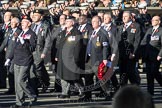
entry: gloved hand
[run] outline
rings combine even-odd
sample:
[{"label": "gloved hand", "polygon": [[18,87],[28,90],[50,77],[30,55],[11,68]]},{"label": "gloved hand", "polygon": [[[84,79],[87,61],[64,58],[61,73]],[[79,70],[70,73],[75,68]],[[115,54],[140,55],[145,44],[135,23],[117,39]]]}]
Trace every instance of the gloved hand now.
[{"label": "gloved hand", "polygon": [[6,60],[4,65],[7,66],[11,65],[10,64],[10,61],[12,60],[8,59]]},{"label": "gloved hand", "polygon": [[23,37],[18,37],[20,41],[21,44],[24,44],[25,41],[24,41]]}]

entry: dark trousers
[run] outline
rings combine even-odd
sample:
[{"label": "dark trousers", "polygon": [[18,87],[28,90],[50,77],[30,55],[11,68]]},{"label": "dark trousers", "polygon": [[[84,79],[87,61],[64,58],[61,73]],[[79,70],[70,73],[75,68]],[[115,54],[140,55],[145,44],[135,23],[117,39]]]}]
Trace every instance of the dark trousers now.
[{"label": "dark trousers", "polygon": [[147,83],[148,91],[152,96],[154,93],[154,77],[160,85],[161,87],[162,85],[162,76],[160,72],[159,73],[160,61],[148,61],[150,60],[146,61],[146,67],[147,79]]},{"label": "dark trousers", "polygon": [[38,79],[40,84],[43,85],[47,86],[48,87],[50,83],[50,81],[49,83],[50,79],[44,64],[44,63],[43,59],[41,62],[37,62],[35,63],[36,75]]},{"label": "dark trousers", "polygon": [[116,91],[119,89],[119,85],[118,80],[116,76],[116,75],[115,71],[114,73],[111,77],[110,79],[114,88],[115,92]]},{"label": "dark trousers", "polygon": [[14,68],[15,84],[16,100],[16,104],[20,106],[22,106],[24,104],[25,100],[25,96],[26,94],[29,98],[33,98],[36,97],[35,93],[33,89],[30,84],[29,80],[30,74],[30,67],[32,66],[28,65],[30,66],[21,66],[14,64]]},{"label": "dark trousers", "polygon": [[49,76],[45,67],[44,63],[44,59],[39,58],[41,57],[41,52],[37,51],[35,51],[34,53],[33,51],[34,63],[34,68],[36,76],[38,80],[38,83],[41,83],[39,85],[43,86],[44,88],[44,86],[48,87],[50,85],[50,81],[49,83],[50,79]]},{"label": "dark trousers", "polygon": [[61,84],[61,80],[57,75],[57,63],[56,61],[53,65],[52,63],[52,68],[55,75],[55,77],[54,88],[55,92],[61,92],[62,90]]},{"label": "dark trousers", "polygon": [[15,91],[15,89],[14,82],[15,84],[14,79],[14,73],[10,73],[9,71],[8,76],[9,86],[9,90],[7,91]]},{"label": "dark trousers", "polygon": [[6,88],[7,85],[6,85],[7,71],[5,65],[4,67],[5,59],[5,54],[4,53],[0,53],[0,88]]},{"label": "dark trousers", "polygon": [[140,82],[139,78],[140,80],[139,76],[140,77],[138,73],[137,72],[136,70],[135,72],[136,63],[135,59],[121,58],[119,60],[119,64],[120,78],[120,82],[122,86],[127,84],[128,82],[128,78],[131,84],[135,84],[139,85],[140,83]]},{"label": "dark trousers", "polygon": [[106,93],[109,88],[109,86],[107,82],[109,81],[107,80],[103,81],[101,80],[97,80],[97,81],[94,85],[94,79],[93,78],[95,74],[97,79],[98,77],[97,78],[98,70],[98,65],[92,66],[91,64],[91,60],[89,59],[85,66],[85,76],[84,74],[85,81],[85,85],[84,92],[85,90],[85,95],[87,98],[91,98],[92,96],[91,92],[94,90],[99,89],[102,91],[104,91]]}]

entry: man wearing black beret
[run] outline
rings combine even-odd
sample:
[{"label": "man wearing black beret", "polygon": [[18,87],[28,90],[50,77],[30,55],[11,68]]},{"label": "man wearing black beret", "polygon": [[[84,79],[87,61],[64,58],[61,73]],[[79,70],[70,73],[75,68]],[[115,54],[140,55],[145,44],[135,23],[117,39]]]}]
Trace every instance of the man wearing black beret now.
[{"label": "man wearing black beret", "polygon": [[[38,78],[38,81],[43,88],[43,92],[45,92],[45,91],[48,87],[50,83],[49,82],[50,79],[44,64],[44,60],[47,54],[50,49],[51,45],[51,32],[50,27],[47,23],[42,20],[43,18],[43,11],[41,10],[34,10],[33,12],[33,16],[32,21],[33,19],[33,24],[31,25],[31,29],[34,31],[37,36],[36,49],[33,53],[34,59],[34,63],[36,70],[35,69],[36,73],[36,77]],[[37,89],[36,87],[35,89]]]},{"label": "man wearing black beret", "polygon": [[36,45],[36,36],[34,32],[29,28],[31,24],[31,20],[28,16],[24,16],[21,22],[22,31],[19,36],[15,39],[15,45],[11,54],[10,54],[8,59],[12,59],[13,57],[14,67],[15,84],[16,100],[16,104],[11,106],[11,108],[15,108],[19,107],[24,106],[25,100],[25,95],[28,97],[30,102],[29,105],[32,105],[36,100],[36,96],[34,91],[30,85],[29,78],[29,76],[30,68],[33,63],[33,57],[32,53],[35,49]]}]

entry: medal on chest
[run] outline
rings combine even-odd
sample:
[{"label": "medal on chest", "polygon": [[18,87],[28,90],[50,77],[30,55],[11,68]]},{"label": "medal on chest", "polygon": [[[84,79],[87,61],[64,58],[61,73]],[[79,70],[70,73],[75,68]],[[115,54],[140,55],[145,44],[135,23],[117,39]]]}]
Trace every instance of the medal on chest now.
[{"label": "medal on chest", "polygon": [[101,43],[99,41],[99,35],[97,38],[96,45],[97,47],[101,46]]}]

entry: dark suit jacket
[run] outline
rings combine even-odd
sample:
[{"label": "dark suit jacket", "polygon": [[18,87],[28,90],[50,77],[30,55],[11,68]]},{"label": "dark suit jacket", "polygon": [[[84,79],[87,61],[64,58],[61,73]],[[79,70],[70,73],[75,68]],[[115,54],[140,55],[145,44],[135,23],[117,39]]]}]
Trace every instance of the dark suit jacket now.
[{"label": "dark suit jacket", "polygon": [[[86,58],[86,50],[89,36],[90,36],[93,30],[92,25],[91,25],[87,23],[86,25],[81,32],[82,36],[82,41],[83,43],[81,47],[82,47],[82,50],[80,54],[81,62],[85,64]],[[82,69],[84,69],[84,66],[86,65],[82,65]]]},{"label": "dark suit jacket", "polygon": [[132,22],[132,24],[127,28],[125,32],[123,32],[124,25],[122,25],[120,26],[116,36],[117,36],[116,38],[118,42],[119,53],[119,57],[129,57],[129,55],[130,53],[135,54],[136,54],[138,48],[140,43],[141,35],[140,37],[141,33],[140,26],[138,23]]},{"label": "dark suit jacket", "polygon": [[[110,45],[109,52],[109,54],[116,54],[118,50],[118,46],[116,38],[117,28],[113,23],[110,25],[110,27],[108,31],[106,30],[108,33],[107,37]],[[104,29],[104,26],[101,27]]]},{"label": "dark suit jacket", "polygon": [[57,50],[58,43],[56,42],[60,42],[56,40],[59,38],[59,37],[62,31],[60,24],[59,26],[53,28],[52,32],[51,33],[51,40],[52,44],[51,49],[51,59],[52,63],[56,63],[55,59]]},{"label": "dark suit jacket", "polygon": [[152,27],[148,29],[144,37],[144,38],[141,43],[142,46],[146,46],[144,48],[146,49],[142,50],[145,52],[144,57],[145,58],[147,59],[156,61],[157,60],[157,56],[158,56],[162,57],[162,27],[160,27],[156,30],[154,34],[152,36],[152,30],[153,28]]},{"label": "dark suit jacket", "polygon": [[[9,33],[7,33],[8,35],[7,34],[0,47],[0,52],[3,51],[6,48],[8,49],[6,50],[6,54],[5,54],[7,59],[8,58],[10,53],[13,53],[11,52],[13,49],[14,48],[14,43],[15,43],[15,36],[18,36],[21,33],[21,30],[18,27],[14,33],[12,33],[13,35],[11,35],[11,31],[12,29],[9,29],[9,31],[8,31]],[[11,35],[11,36],[10,35]]]},{"label": "dark suit jacket", "polygon": [[[50,26],[43,22],[42,21],[41,28],[40,26],[39,31],[37,35],[37,44],[36,51],[41,54],[44,53],[42,54],[47,54],[47,53],[51,47],[51,33]],[[33,29],[35,25],[36,24],[32,24],[31,28],[33,31]]]},{"label": "dark suit jacket", "polygon": [[35,50],[36,46],[36,34],[30,29],[24,34],[27,38],[27,36],[31,37],[29,38],[24,39],[25,43],[23,44],[22,45],[18,37],[15,41],[15,45],[13,50],[13,54],[10,54],[9,59],[13,58],[14,63],[21,66],[27,66],[31,64],[32,62],[33,64],[33,56],[32,52]]},{"label": "dark suit jacket", "polygon": [[[108,34],[107,33],[104,29],[100,28],[101,29],[97,32],[96,37],[92,38],[92,41],[91,54],[90,56],[91,62],[92,67],[94,65],[99,65],[103,60],[107,60],[108,58],[108,53],[109,53],[108,51],[109,45],[107,37]],[[98,46],[96,45],[97,39],[98,36],[99,38],[99,40],[100,46]],[[86,55],[86,59],[88,59],[88,55]],[[89,40],[91,36],[90,34],[89,38]]]},{"label": "dark suit jacket", "polygon": [[117,26],[112,23],[110,27],[110,32],[115,36],[117,35],[115,35],[117,31]]}]

